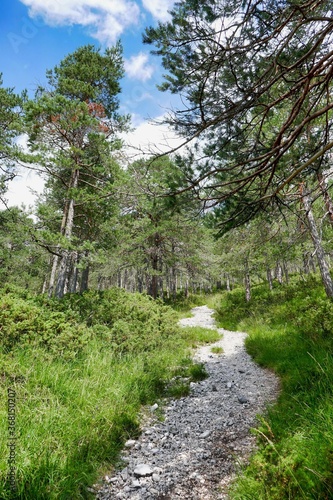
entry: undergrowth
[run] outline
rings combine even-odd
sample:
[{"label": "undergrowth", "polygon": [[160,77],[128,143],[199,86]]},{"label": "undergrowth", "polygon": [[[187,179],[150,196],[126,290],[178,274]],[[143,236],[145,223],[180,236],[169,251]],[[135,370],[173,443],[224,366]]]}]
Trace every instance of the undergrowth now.
[{"label": "undergrowth", "polygon": [[254,431],[258,438],[259,449],[238,479],[232,490],[231,497],[238,500],[333,499],[333,302],[326,298],[321,284],[313,277],[309,277],[306,282],[294,282],[289,285],[277,286],[272,292],[263,286],[254,287],[252,300],[246,304],[241,290],[224,295],[217,310],[217,318],[220,325],[226,328],[247,331],[249,335],[246,341],[247,350],[259,364],[275,371],[281,380],[281,393],[276,405],[268,410],[268,414]]},{"label": "undergrowth", "polygon": [[[102,475],[117,463],[120,449],[126,439],[136,437],[139,432],[138,415],[141,405],[152,404],[165,395],[172,395],[170,383],[173,379],[186,380],[182,392],[186,391],[191,380],[199,380],[206,376],[203,366],[194,364],[190,358],[190,348],[197,343],[214,341],[217,333],[212,330],[205,332],[179,328],[177,314],[170,308],[141,294],[129,294],[120,289],[66,296],[62,301],[30,296],[27,291],[8,287],[0,293],[0,436],[0,499],[35,500],[44,499],[71,500],[92,498],[88,488]],[[8,477],[8,389],[15,392],[15,478],[17,490],[13,490]],[[182,393],[175,383],[174,392]]]}]

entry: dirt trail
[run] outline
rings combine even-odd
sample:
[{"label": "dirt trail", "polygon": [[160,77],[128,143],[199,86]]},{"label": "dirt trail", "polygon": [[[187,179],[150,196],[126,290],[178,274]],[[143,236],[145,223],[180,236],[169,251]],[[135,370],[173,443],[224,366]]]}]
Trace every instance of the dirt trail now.
[{"label": "dirt trail", "polygon": [[[127,499],[137,500],[180,499],[202,500],[227,499],[228,486],[234,477],[239,463],[243,462],[255,446],[255,439],[250,433],[250,428],[257,425],[256,415],[264,411],[267,404],[274,401],[278,393],[278,380],[272,373],[259,367],[246,352],[244,346],[245,333],[218,329],[221,339],[215,343],[195,349],[194,359],[203,363],[210,377],[200,383],[192,383],[190,396],[169,402],[165,410],[165,419],[162,423],[152,417],[137,441],[128,442],[124,456],[127,466],[112,476],[107,478],[96,499],[100,500]],[[214,311],[205,306],[192,309],[193,317],[180,320],[182,325],[215,328],[215,323],[212,317]],[[213,346],[222,347],[224,354],[214,354],[210,351]]]}]

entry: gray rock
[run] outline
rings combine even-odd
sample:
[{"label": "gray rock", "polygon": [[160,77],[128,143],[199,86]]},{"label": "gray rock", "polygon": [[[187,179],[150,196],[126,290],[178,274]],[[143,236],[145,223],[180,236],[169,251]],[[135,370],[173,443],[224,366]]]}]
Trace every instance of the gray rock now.
[{"label": "gray rock", "polygon": [[248,403],[248,399],[247,398],[243,396],[239,396],[238,399],[239,403],[244,404]]},{"label": "gray rock", "polygon": [[141,485],[139,481],[138,480],[134,480],[132,483],[132,487],[136,489],[139,488],[141,488]]},{"label": "gray rock", "polygon": [[129,448],[133,447],[136,443],[136,441],[134,440],[129,440],[127,441],[126,441],[124,446],[127,448]]},{"label": "gray rock", "polygon": [[201,439],[205,439],[211,435],[211,431],[209,430],[206,431],[201,434],[200,434],[199,438]]},{"label": "gray rock", "polygon": [[150,476],[153,474],[153,470],[149,465],[145,464],[138,464],[134,470],[134,475],[138,477],[143,477]]}]

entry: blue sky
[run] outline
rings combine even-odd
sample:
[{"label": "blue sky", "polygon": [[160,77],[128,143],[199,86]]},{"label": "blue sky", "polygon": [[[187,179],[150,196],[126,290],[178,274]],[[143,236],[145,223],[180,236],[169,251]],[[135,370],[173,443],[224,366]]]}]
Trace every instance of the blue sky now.
[{"label": "blue sky", "polygon": [[[27,89],[31,98],[37,85],[45,83],[45,71],[55,66],[67,55],[82,45],[91,44],[104,48],[113,45],[119,38],[123,43],[126,75],[122,81],[122,92],[120,96],[121,112],[132,114],[132,123],[136,130],[132,137],[132,144],[138,145],[145,142],[148,136],[153,143],[168,142],[169,135],[165,130],[151,127],[146,120],[158,118],[177,103],[177,98],[158,91],[155,86],[162,81],[163,70],[159,58],[150,55],[150,47],[142,44],[142,34],[146,26],[156,25],[158,21],[166,21],[169,17],[168,12],[176,1],[172,0],[1,0],[0,13],[0,71],[3,76],[3,82],[5,87],[14,87],[17,92]],[[32,202],[26,193],[23,197],[27,203]],[[12,187],[11,192],[17,198],[16,192]]]},{"label": "blue sky", "polygon": [[0,15],[0,70],[3,74],[4,85],[14,87],[18,92],[26,88],[32,96],[37,84],[45,82],[45,71],[54,67],[65,56],[80,46],[93,43],[102,48],[113,44],[119,39],[123,42],[126,74],[122,82],[123,91],[121,97],[122,111],[133,114],[134,125],[140,124],[144,118],[160,115],[170,104],[170,96],[156,92],[156,84],[161,81],[162,72],[159,59],[150,55],[150,47],[142,44],[142,34],[146,26],[156,24],[158,20],[165,21],[168,17],[167,10],[173,6],[173,0],[39,0],[1,0]]}]

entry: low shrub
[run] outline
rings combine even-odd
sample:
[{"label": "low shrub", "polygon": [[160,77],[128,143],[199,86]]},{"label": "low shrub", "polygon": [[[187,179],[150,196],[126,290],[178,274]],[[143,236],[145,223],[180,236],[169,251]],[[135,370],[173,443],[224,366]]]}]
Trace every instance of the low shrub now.
[{"label": "low shrub", "polygon": [[33,302],[32,298],[25,299],[13,297],[12,294],[4,295],[0,298],[0,340],[2,348],[5,353],[10,351],[17,347],[23,348],[42,347],[51,354],[55,356],[60,356],[66,359],[70,359],[76,356],[88,343],[92,337],[92,333],[84,323],[75,322],[70,322],[65,313],[53,311],[43,308]]}]

